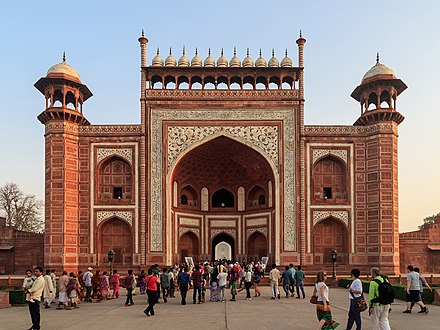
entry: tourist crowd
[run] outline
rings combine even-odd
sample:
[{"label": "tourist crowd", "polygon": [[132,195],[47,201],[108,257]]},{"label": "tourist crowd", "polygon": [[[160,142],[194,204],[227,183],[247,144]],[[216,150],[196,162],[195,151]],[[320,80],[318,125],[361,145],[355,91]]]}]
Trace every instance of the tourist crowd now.
[{"label": "tourist crowd", "polygon": [[[161,299],[165,303],[179,291],[182,305],[186,305],[188,289],[192,289],[192,304],[199,304],[207,302],[224,302],[230,294],[229,302],[236,302],[238,293],[245,290],[245,300],[249,301],[261,295],[259,285],[266,272],[271,290],[271,299],[281,299],[280,285],[284,291],[283,295],[287,298],[296,296],[297,299],[305,299],[304,282],[305,274],[299,265],[295,268],[292,263],[281,272],[274,263],[267,274],[265,264],[260,261],[247,263],[232,262],[225,260],[177,265],[159,270],[159,265],[154,265],[146,271],[142,270],[136,275],[131,268],[123,277],[114,269],[110,275],[105,271],[95,270],[90,266],[84,273],[80,271],[76,273],[63,271],[58,279],[55,270],[46,270],[44,276],[42,267],[36,267],[33,274],[31,270],[27,270],[23,285],[33,325],[30,329],[40,329],[40,300],[45,308],[50,308],[55,302],[58,295],[57,309],[69,310],[78,308],[81,302],[100,302],[105,299],[117,299],[120,295],[119,289],[122,285],[126,292],[125,307],[133,306],[133,296],[138,286],[140,295],[147,294],[148,307],[143,312],[148,316],[155,315],[154,307]],[[368,309],[373,321],[373,329],[390,329],[388,315],[394,296],[385,298],[388,281],[386,276],[380,274],[378,268],[372,268],[371,275],[373,279],[370,283]],[[335,329],[339,324],[333,320],[330,307],[329,289],[325,282],[326,273],[321,271],[317,273],[315,287],[310,302],[316,305],[316,314],[319,322],[317,329]],[[357,329],[361,329],[361,318],[360,313],[368,308],[363,295],[363,289],[358,268],[351,271],[353,280],[347,288],[349,292],[349,311],[346,329],[351,329],[355,323]],[[428,314],[428,308],[422,303],[421,294],[424,285],[431,289],[417,268],[408,265],[407,288],[407,308],[403,313],[411,313],[412,307],[417,303],[420,307],[420,313]]]}]

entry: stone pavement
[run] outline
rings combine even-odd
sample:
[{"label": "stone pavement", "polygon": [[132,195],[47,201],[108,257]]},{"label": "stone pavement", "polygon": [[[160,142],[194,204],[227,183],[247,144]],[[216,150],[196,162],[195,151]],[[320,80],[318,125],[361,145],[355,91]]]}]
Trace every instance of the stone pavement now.
[{"label": "stone pavement", "polygon": [[[42,308],[42,330],[63,329],[75,330],[90,329],[96,330],[103,329],[207,329],[211,330],[222,329],[253,329],[315,329],[317,325],[315,306],[309,303],[309,298],[313,287],[306,287],[306,299],[285,298],[270,300],[270,287],[261,287],[262,296],[245,302],[245,291],[240,292],[237,302],[208,302],[204,304],[192,304],[192,291],[189,292],[188,304],[184,306],[180,305],[180,296],[178,291],[175,298],[170,298],[167,303],[160,303],[155,306],[156,315],[152,317],[145,316],[142,312],[146,305],[146,296],[137,294],[134,298],[135,305],[124,308],[125,296],[112,300],[95,303],[81,303],[79,309],[70,311]],[[430,311],[429,315],[417,314],[417,305],[412,314],[402,314],[404,307],[404,301],[397,301],[392,306],[393,310],[390,315],[390,322],[392,329],[405,330],[415,329],[426,330],[440,329],[440,306],[429,305]],[[30,317],[27,307],[14,307],[0,310],[0,329],[26,329],[31,326]],[[346,289],[336,288],[330,288],[330,297],[334,319],[341,324],[337,329],[345,329],[348,309],[348,295]],[[362,329],[372,329],[371,321],[367,311],[362,316]],[[230,298],[229,291],[226,299]]]}]

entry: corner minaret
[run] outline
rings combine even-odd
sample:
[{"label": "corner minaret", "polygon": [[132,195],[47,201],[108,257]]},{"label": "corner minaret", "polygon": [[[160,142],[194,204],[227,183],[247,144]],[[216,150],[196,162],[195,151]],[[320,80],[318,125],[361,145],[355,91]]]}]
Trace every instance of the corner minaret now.
[{"label": "corner minaret", "polygon": [[394,71],[385,65],[380,63],[379,58],[379,53],[377,53],[376,63],[363,77],[360,85],[352,92],[351,96],[359,102],[361,107],[361,114],[354,124],[364,126],[379,122],[388,121],[392,121],[399,125],[404,120],[404,116],[397,112],[396,107],[397,96],[407,88],[404,82],[396,77]]},{"label": "corner minaret", "polygon": [[77,271],[78,266],[79,214],[79,161],[78,142],[79,128],[83,125],[90,125],[89,121],[83,116],[83,102],[93,95],[86,85],[82,84],[78,72],[67,63],[64,53],[62,62],[50,67],[45,77],[39,79],[34,85],[45,97],[46,102],[45,109],[38,117],[39,121],[45,125],[45,183],[45,237],[44,262],[46,268],[53,268],[58,270]]},{"label": "corner minaret", "polygon": [[368,262],[372,265],[378,266],[385,274],[399,274],[398,193],[398,125],[405,119],[396,109],[397,96],[407,88],[403,81],[397,78],[393,70],[379,62],[379,54],[377,54],[376,63],[363,77],[359,86],[350,95],[359,102],[361,107],[361,114],[354,124],[356,126],[365,126],[364,141],[356,144],[356,167],[358,167],[356,181],[362,189],[356,192],[356,200],[364,200],[365,213],[367,221],[366,225],[368,235],[366,239],[367,244]]}]

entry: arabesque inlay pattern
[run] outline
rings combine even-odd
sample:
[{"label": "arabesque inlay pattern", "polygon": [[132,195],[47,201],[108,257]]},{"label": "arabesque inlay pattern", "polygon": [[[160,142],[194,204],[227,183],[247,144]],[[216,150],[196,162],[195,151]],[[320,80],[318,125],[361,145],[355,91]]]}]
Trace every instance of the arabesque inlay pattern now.
[{"label": "arabesque inlay pattern", "polygon": [[313,149],[313,159],[312,163],[313,163],[318,159],[324,156],[329,155],[333,155],[338,157],[342,159],[346,164],[347,162],[347,150],[341,149]]},{"label": "arabesque inlay pattern", "polygon": [[117,217],[127,221],[132,227],[133,215],[132,211],[98,211],[96,214],[97,223],[97,227],[99,224],[105,220],[113,217]]},{"label": "arabesque inlay pattern", "polygon": [[115,155],[119,156],[124,159],[131,165],[132,165],[132,154],[133,152],[131,148],[98,148],[97,151],[97,164],[98,164],[104,159],[111,155]]},{"label": "arabesque inlay pattern", "polygon": [[344,222],[348,228],[349,220],[349,215],[348,211],[337,211],[327,210],[325,211],[313,211],[313,224],[315,225],[320,221],[332,216]]},{"label": "arabesque inlay pattern", "polygon": [[260,149],[272,160],[275,169],[277,168],[278,160],[278,126],[168,126],[168,170],[173,166],[179,155],[194,143],[214,134],[221,132],[225,132],[229,135],[238,137],[247,140]]}]

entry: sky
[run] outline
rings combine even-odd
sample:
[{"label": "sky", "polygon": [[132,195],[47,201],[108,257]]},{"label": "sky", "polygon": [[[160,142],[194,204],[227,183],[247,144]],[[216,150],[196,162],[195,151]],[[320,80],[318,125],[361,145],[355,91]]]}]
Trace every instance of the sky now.
[{"label": "sky", "polygon": [[0,163],[0,185],[15,181],[23,191],[44,200],[44,127],[36,118],[45,108],[44,96],[32,86],[38,79],[46,75],[47,69],[62,60],[62,52],[66,52],[67,62],[75,68],[94,96],[85,102],[83,109],[86,118],[93,124],[140,123],[140,53],[138,39],[143,28],[149,41],[146,52],[149,65],[158,46],[164,59],[171,46],[175,57],[179,58],[184,44],[190,59],[198,46],[200,58],[204,59],[210,46],[214,58],[218,59],[222,46],[228,59],[233,56],[233,47],[237,46],[237,55],[243,59],[249,46],[251,56],[255,61],[261,48],[265,59],[270,59],[272,47],[281,61],[286,47],[292,60],[297,64],[297,47],[295,42],[301,28],[305,42],[305,123],[312,125],[352,125],[359,116],[360,106],[350,95],[366,72],[375,64],[376,52],[380,52],[380,62],[392,68],[409,87],[397,99],[397,110],[406,117],[399,129],[399,232],[416,230],[424,218],[440,211],[440,200],[437,193],[440,182],[440,136],[439,132],[440,112],[438,92],[440,68],[440,45],[437,39],[440,32],[440,1],[433,1],[240,1],[90,1],[5,1],[0,4],[0,87],[1,107],[0,136],[2,155]]}]

